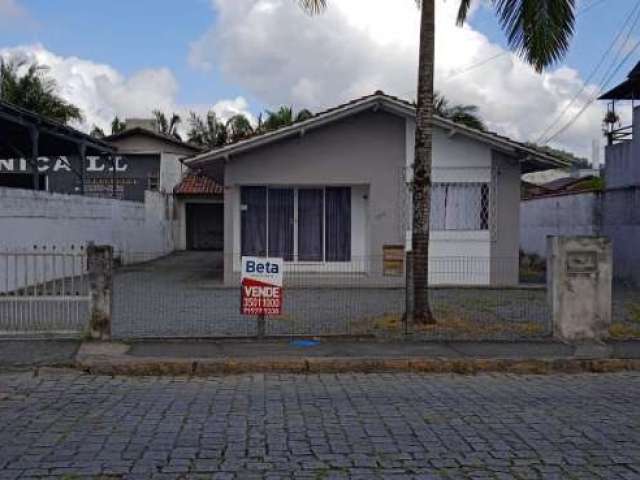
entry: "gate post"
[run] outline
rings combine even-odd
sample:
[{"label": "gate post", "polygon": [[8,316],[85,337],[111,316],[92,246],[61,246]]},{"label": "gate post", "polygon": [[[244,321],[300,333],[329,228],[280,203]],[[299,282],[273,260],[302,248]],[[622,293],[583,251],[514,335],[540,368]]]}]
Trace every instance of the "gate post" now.
[{"label": "gate post", "polygon": [[554,337],[561,340],[576,342],[585,341],[599,341],[608,338],[612,314],[612,248],[610,240],[604,237],[593,237],[579,236],[571,237],[549,236],[547,240],[547,274],[549,303],[552,309]]},{"label": "gate post", "polygon": [[90,242],[87,248],[87,262],[91,302],[90,305],[90,334],[92,339],[103,340],[109,340],[111,336],[112,310],[113,274],[113,247],[106,245],[96,245]]}]

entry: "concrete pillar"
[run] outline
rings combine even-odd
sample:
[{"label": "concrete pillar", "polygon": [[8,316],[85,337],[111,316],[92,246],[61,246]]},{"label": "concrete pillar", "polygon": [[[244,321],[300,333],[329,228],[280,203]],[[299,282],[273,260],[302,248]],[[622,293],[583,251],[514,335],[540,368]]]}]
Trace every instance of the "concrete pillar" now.
[{"label": "concrete pillar", "polygon": [[612,249],[610,240],[604,237],[567,237],[549,236],[547,240],[547,282],[549,302],[552,309],[554,337],[561,340],[574,342],[589,341],[598,341],[607,338],[611,321],[612,297]]},{"label": "concrete pillar", "polygon": [[111,336],[112,308],[113,276],[113,248],[110,246],[100,246],[90,243],[87,249],[87,258],[91,301],[90,322],[90,331],[92,339],[105,340],[109,340]]}]

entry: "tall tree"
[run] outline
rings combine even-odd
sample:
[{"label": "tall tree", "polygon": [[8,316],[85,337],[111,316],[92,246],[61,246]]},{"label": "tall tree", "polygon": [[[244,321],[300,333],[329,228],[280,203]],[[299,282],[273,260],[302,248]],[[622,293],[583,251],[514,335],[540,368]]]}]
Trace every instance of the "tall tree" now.
[{"label": "tall tree", "polygon": [[227,142],[229,137],[227,125],[219,120],[214,111],[209,111],[204,120],[194,112],[190,112],[189,123],[189,130],[187,134],[188,141],[200,146],[210,148],[215,148],[223,145]]},{"label": "tall tree", "polygon": [[165,135],[174,137],[179,140],[182,140],[180,135],[178,131],[178,128],[181,123],[181,118],[177,113],[173,113],[169,119],[161,110],[155,110],[152,112],[155,118],[159,132]]},{"label": "tall tree", "polygon": [[263,120],[262,114],[258,118],[258,125],[255,131],[262,132],[266,132],[276,130],[283,127],[288,126],[294,123],[306,120],[312,117],[313,113],[307,109],[303,109],[295,113],[292,106],[281,106],[278,110],[274,111],[266,110],[266,120]]},{"label": "tall tree", "polygon": [[14,58],[6,60],[0,58],[0,99],[65,124],[74,121],[81,121],[83,117],[79,108],[61,98],[56,92],[57,88],[56,82],[47,75],[48,67],[35,63],[29,64],[24,60]]},{"label": "tall tree", "polygon": [[[120,120],[117,114],[111,122],[111,131],[110,135],[114,135],[122,132],[126,130],[126,124],[124,121]],[[95,124],[90,132],[90,135],[96,138],[104,138],[106,135],[103,129],[96,125]]]},{"label": "tall tree", "polygon": [[[413,210],[412,233],[414,300],[413,320],[416,324],[434,323],[427,295],[428,281],[428,262],[432,150],[432,122],[434,110],[435,14],[435,0],[416,0],[422,8],[421,14],[417,97],[415,154],[413,182]],[[567,50],[574,31],[575,13],[575,0],[491,0],[501,26],[507,35],[508,45],[539,72],[562,58]],[[298,0],[299,4],[311,14],[317,14],[326,8],[327,0]],[[461,25],[465,22],[472,0],[460,0],[457,23]]]},{"label": "tall tree", "polygon": [[117,115],[116,115],[112,121],[111,124],[111,134],[113,135],[124,132],[126,129],[126,122],[121,120],[120,119]]},{"label": "tall tree", "polygon": [[486,130],[486,127],[483,121],[478,114],[478,107],[475,105],[451,104],[449,100],[441,94],[437,92],[434,92],[434,106],[435,114],[466,126],[480,130]]},{"label": "tall tree", "polygon": [[245,115],[241,114],[236,114],[228,120],[226,126],[228,131],[229,137],[229,141],[234,142],[242,140],[247,138],[254,134],[254,130],[250,121]]}]

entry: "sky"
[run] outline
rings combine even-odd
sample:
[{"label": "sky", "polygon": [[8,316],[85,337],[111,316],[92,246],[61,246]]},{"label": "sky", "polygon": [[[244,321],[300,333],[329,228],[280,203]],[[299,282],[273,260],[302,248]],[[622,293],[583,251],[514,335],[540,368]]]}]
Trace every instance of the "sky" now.
[{"label": "sky", "polygon": [[[188,116],[189,110],[202,114],[211,108],[224,119],[241,111],[254,120],[261,111],[285,104],[318,111],[380,89],[410,100],[415,97],[419,24],[418,11],[413,0],[328,0],[329,8],[322,16],[306,16],[292,0],[120,0],[100,1],[74,0],[0,0],[0,56],[17,56],[49,66],[62,96],[82,108],[85,120],[76,126],[88,131],[94,124],[106,129],[113,117],[146,117],[155,108]],[[578,22],[570,51],[562,61],[539,75],[510,51],[489,2],[476,0],[466,26],[455,26],[457,0],[436,0],[436,88],[453,102],[476,105],[490,129],[518,140],[550,144],[590,158],[594,139],[602,142],[601,125],[605,104],[593,100],[602,89],[619,83],[640,58],[640,0],[577,0]]]}]

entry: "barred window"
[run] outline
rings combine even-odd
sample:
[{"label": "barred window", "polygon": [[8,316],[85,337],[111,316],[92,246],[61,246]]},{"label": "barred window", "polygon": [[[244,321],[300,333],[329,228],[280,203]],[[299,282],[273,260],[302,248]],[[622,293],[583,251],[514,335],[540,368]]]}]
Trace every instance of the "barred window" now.
[{"label": "barred window", "polygon": [[430,228],[435,231],[478,231],[489,230],[489,204],[490,188],[488,183],[435,183],[432,188]]}]

